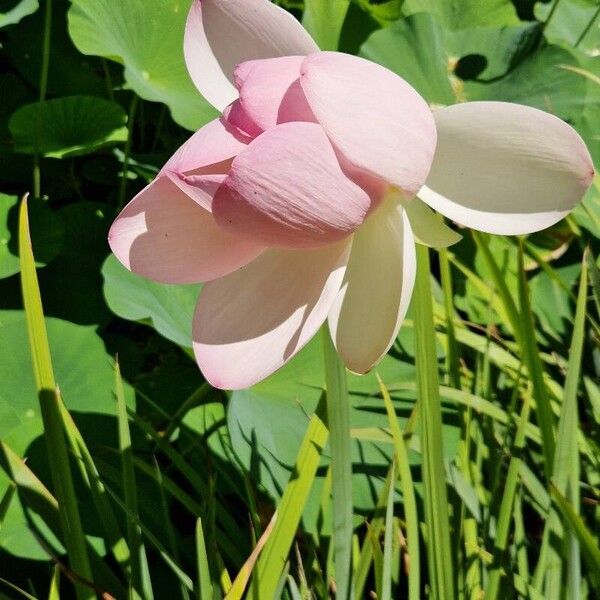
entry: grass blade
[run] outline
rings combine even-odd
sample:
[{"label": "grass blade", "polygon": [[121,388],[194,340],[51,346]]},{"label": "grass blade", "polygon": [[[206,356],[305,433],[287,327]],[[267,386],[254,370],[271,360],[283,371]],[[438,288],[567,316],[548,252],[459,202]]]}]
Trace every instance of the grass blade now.
[{"label": "grass blade", "polygon": [[421,416],[422,456],[425,514],[425,522],[427,529],[427,550],[432,596],[437,600],[452,600],[455,596],[452,556],[450,538],[450,525],[442,440],[442,420],[438,373],[436,361],[431,357],[436,357],[435,337],[428,248],[417,244],[417,272],[414,298],[415,314],[414,312],[418,401]]},{"label": "grass blade", "polygon": [[507,546],[509,537],[511,518],[518,486],[522,463],[522,452],[525,445],[525,430],[529,419],[530,407],[530,396],[526,393],[521,412],[521,416],[516,435],[512,454],[505,483],[496,526],[494,562],[491,569],[485,592],[485,600],[496,600],[498,596],[502,574],[502,564]]},{"label": "grass blade", "polygon": [[[387,497],[385,523],[384,545],[383,558],[382,581],[382,592],[381,596],[382,600],[391,600],[392,596],[392,559],[393,547],[392,543],[393,537],[393,524],[394,490],[394,486],[390,486]],[[392,481],[394,481],[396,473],[394,460],[391,467],[392,471]]]},{"label": "grass blade", "polygon": [[196,530],[195,534],[196,544],[197,582],[195,588],[196,595],[199,600],[212,600],[213,594],[213,589],[211,580],[210,571],[202,523],[201,519],[196,520]]},{"label": "grass blade", "polygon": [[337,593],[340,598],[350,597],[351,581],[352,535],[353,529],[352,468],[350,422],[350,403],[347,391],[346,372],[345,367],[335,349],[328,328],[324,325],[322,332],[324,350],[327,393],[327,409],[330,444],[332,480],[332,505],[335,578]]},{"label": "grass blade", "polygon": [[127,533],[127,540],[130,551],[130,559],[129,570],[131,577],[130,598],[141,597],[150,600],[153,596],[146,556],[139,526],[136,522],[138,518],[138,505],[134,463],[127,409],[125,401],[124,390],[118,360],[115,364],[115,393],[117,404],[118,436],[122,470],[124,504],[128,514],[133,515],[136,519],[128,518],[126,523]]},{"label": "grass blade", "polygon": [[589,579],[597,593],[600,594],[600,548],[593,536],[587,528],[583,521],[565,497],[551,483],[551,494],[560,512],[571,530],[577,538],[581,545],[583,557],[588,566],[590,578]]},{"label": "grass blade", "polygon": [[378,374],[379,383],[391,429],[394,446],[395,461],[402,487],[403,501],[407,531],[407,543],[410,568],[408,576],[409,580],[409,600],[419,600],[421,595],[420,586],[420,562],[419,539],[419,526],[416,500],[414,490],[414,485],[406,445],[389,392]]},{"label": "grass blade", "polygon": [[[588,282],[587,252],[583,260],[572,339],[570,348],[563,402],[561,409],[557,434],[555,460],[553,472],[553,482],[557,490],[569,500],[575,512],[579,513],[579,474],[580,470],[577,438],[579,425],[577,397],[579,387],[584,345]],[[580,545],[573,532],[567,532],[567,586],[576,599],[579,595],[581,584]]]},{"label": "grass blade", "polygon": [[325,410],[323,397],[316,412],[311,419],[297,455],[295,466],[281,499],[277,512],[277,519],[272,533],[258,561],[257,569],[259,581],[260,598],[273,598],[278,586],[286,564],[303,511],[315,478],[320,461],[322,452],[328,437],[328,430],[325,424],[323,414]]},{"label": "grass blade", "polygon": [[60,569],[57,564],[54,569],[53,575],[51,580],[50,587],[48,595],[48,600],[60,600]]},{"label": "grass blade", "polygon": [[[83,579],[91,581],[91,569],[69,461],[62,416],[58,399],[59,395],[54,377],[39,287],[31,243],[26,196],[21,203],[19,217],[19,248],[22,292],[34,373],[44,428],[44,435],[48,450],[47,454],[55,492],[58,502],[63,542],[66,549],[71,569]],[[91,600],[96,596],[89,587],[78,583],[75,586],[78,600]]]}]

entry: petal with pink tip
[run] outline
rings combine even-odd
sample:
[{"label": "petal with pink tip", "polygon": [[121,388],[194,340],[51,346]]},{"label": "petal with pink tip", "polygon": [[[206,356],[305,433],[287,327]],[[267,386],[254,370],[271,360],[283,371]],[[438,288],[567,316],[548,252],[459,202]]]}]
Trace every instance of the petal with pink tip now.
[{"label": "petal with pink tip", "polygon": [[431,207],[453,220],[475,229],[497,234],[526,234],[549,227],[568,214],[582,197],[591,183],[594,173],[591,157],[583,141],[574,129],[557,117],[534,108],[504,102],[472,102],[451,106],[437,111],[434,116],[438,130],[438,144],[433,165],[425,186],[419,192],[419,197]]},{"label": "petal with pink tip", "polygon": [[414,240],[406,213],[396,198],[391,196],[370,216],[362,227],[355,233],[350,257],[343,284],[329,315],[329,326],[335,346],[347,367],[353,372],[362,374],[368,372],[387,352],[395,340],[409,305],[413,289],[416,271],[416,260]]},{"label": "petal with pink tip", "polygon": [[211,211],[212,199],[218,187],[224,179],[234,157],[247,147],[251,140],[222,120],[216,119],[203,127],[189,138],[173,155],[162,168],[160,174],[169,176],[175,184],[207,210]]},{"label": "petal with pink tip", "polygon": [[188,71],[201,94],[218,109],[222,110],[238,96],[233,83],[233,73],[235,66],[245,61],[291,55],[306,55],[319,49],[310,36],[291,14],[267,0],[195,0],[188,15],[184,41],[184,50]]},{"label": "petal with pink tip", "polygon": [[263,133],[234,159],[229,175],[215,196],[213,203],[213,213],[217,223],[225,229],[245,236],[263,245],[280,247],[299,248],[317,247],[337,241],[349,235],[364,221],[372,202],[369,194],[346,176],[327,137],[318,124],[295,122],[280,125]]},{"label": "petal with pink tip", "polygon": [[284,365],[311,339],[325,320],[343,279],[351,242],[345,241],[316,250],[308,251],[269,249],[248,266],[228,276],[205,285],[201,293],[193,324],[194,348],[197,361],[206,379],[215,387],[226,389],[241,389],[257,383]]},{"label": "petal with pink tip", "polygon": [[272,128],[279,124],[292,121],[303,121],[314,122],[315,118],[308,104],[299,80],[301,66],[304,60],[304,56],[289,56],[284,57],[246,62],[236,67],[235,78],[240,94],[239,102],[245,113],[262,131]]},{"label": "petal with pink tip", "polygon": [[416,193],[425,181],[433,158],[436,141],[435,124],[428,105],[412,87],[401,78],[385,68],[361,58],[334,52],[321,52],[306,57],[301,68],[301,84],[309,105],[317,120],[322,126],[335,146],[351,164],[383,179],[410,194]]},{"label": "petal with pink tip", "polygon": [[263,248],[245,240],[238,239],[219,228],[210,213],[196,203],[166,176],[161,176],[139,193],[123,210],[112,225],[109,234],[109,244],[114,254],[126,268],[142,276],[164,283],[191,283],[210,280],[230,273],[250,262],[262,252]]}]

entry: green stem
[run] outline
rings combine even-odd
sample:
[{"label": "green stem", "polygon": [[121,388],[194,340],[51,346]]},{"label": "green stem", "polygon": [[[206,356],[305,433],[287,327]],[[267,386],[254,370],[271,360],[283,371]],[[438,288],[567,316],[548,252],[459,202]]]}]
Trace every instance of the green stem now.
[{"label": "green stem", "polygon": [[341,600],[351,597],[351,565],[353,520],[351,447],[350,426],[350,405],[347,391],[346,372],[332,341],[328,327],[324,326],[322,331],[327,393],[327,410],[330,438],[333,514],[333,537],[335,576],[337,592],[336,597]]},{"label": "green stem", "polygon": [[127,187],[127,175],[129,162],[131,154],[133,131],[134,122],[139,100],[138,96],[134,94],[130,107],[128,118],[128,134],[124,151],[123,168],[118,198],[117,213],[125,206]]},{"label": "green stem", "polygon": [[551,21],[553,17],[560,2],[560,0],[555,0],[551,8],[547,18],[545,22],[542,25],[542,30],[543,32],[547,28]]},{"label": "green stem", "polygon": [[43,127],[45,102],[47,90],[50,49],[50,41],[52,21],[52,0],[46,0],[45,16],[44,23],[44,34],[42,52],[42,60],[40,77],[39,100],[38,108],[36,112],[36,120],[35,141],[33,161],[33,194],[36,199],[41,197],[41,178],[40,165],[41,159],[39,149]]},{"label": "green stem", "polygon": [[450,538],[450,525],[442,440],[442,416],[439,389],[439,379],[436,361],[436,350],[428,247],[417,245],[417,273],[414,300],[414,317],[416,344],[416,359],[418,400],[421,417],[421,444],[425,514],[425,521],[427,529],[427,550],[432,598],[436,600],[453,600],[455,596],[455,585]]},{"label": "green stem", "polygon": [[578,38],[574,45],[576,49],[586,36],[591,29],[594,24],[600,13],[600,4],[589,22],[583,31]]}]

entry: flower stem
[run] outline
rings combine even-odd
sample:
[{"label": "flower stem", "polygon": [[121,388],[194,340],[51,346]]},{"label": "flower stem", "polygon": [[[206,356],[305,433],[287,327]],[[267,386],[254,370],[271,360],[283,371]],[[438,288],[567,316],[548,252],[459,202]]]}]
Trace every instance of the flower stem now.
[{"label": "flower stem", "polygon": [[324,324],[322,331],[327,393],[327,412],[330,437],[333,515],[333,534],[335,577],[337,591],[336,596],[340,600],[350,598],[351,592],[351,568],[353,503],[352,498],[352,470],[350,426],[350,405],[347,391],[346,372],[333,344],[328,327]]},{"label": "flower stem", "polygon": [[39,95],[39,101],[36,113],[33,165],[33,196],[37,199],[41,197],[41,177],[40,168],[41,158],[39,149],[43,128],[45,102],[47,91],[50,49],[50,41],[52,22],[52,0],[46,0],[44,20],[44,33],[42,51],[42,59],[40,76]]}]

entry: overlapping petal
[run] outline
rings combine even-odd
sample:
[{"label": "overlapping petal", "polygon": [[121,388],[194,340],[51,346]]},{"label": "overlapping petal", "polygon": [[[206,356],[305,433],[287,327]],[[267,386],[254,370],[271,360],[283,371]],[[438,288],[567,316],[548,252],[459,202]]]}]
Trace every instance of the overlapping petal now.
[{"label": "overlapping petal", "polygon": [[206,379],[214,386],[226,389],[241,389],[252,385],[277,370],[298,352],[314,335],[325,320],[342,282],[349,253],[351,241],[344,241],[321,249],[306,251],[270,249],[248,266],[228,276],[205,285],[201,293],[195,316],[193,329],[194,349],[197,361]]},{"label": "overlapping petal", "polygon": [[329,314],[329,325],[334,343],[345,364],[351,371],[362,374],[368,372],[390,348],[396,337],[409,305],[416,273],[416,257],[414,240],[406,213],[396,197],[390,196],[369,218],[354,236],[352,249],[343,284]]},{"label": "overlapping petal", "polygon": [[163,283],[190,283],[210,280],[228,274],[251,261],[262,252],[263,248],[249,241],[235,237],[224,231],[215,223],[211,214],[187,195],[166,175],[162,175],[143,190],[127,205],[113,224],[109,233],[109,243],[113,252],[124,266],[135,273]]},{"label": "overlapping petal", "polygon": [[429,107],[414,89],[402,79],[385,68],[360,58],[335,52],[320,52],[306,57],[301,68],[301,84],[311,110],[335,146],[351,164],[383,179],[410,194],[416,193],[425,181],[434,155],[436,136],[435,124]]},{"label": "overlapping petal", "polygon": [[316,247],[337,241],[347,236],[362,224],[373,202],[369,194],[346,176],[327,137],[319,125],[312,123],[293,122],[280,125],[266,132],[252,142],[233,162],[229,175],[215,196],[212,211],[216,220],[224,229],[253,240],[260,244],[279,247],[300,248]]},{"label": "overlapping petal", "polygon": [[229,169],[232,159],[250,144],[251,138],[245,136],[221,119],[216,119],[203,127],[190,137],[174,154],[167,162],[161,170],[160,175],[167,175],[187,194],[207,210],[211,210],[213,196]]},{"label": "overlapping petal", "polygon": [[533,108],[515,104],[498,102],[472,102],[448,107],[435,112],[435,119],[438,131],[438,144],[433,165],[425,186],[419,193],[419,197],[437,211],[462,224],[486,232],[502,234],[526,234],[549,227],[568,214],[582,197],[592,181],[594,172],[591,157],[581,137],[567,124],[553,115]]},{"label": "overlapping petal", "polygon": [[282,123],[293,121],[303,121],[314,122],[315,118],[308,104],[299,80],[301,66],[304,60],[304,56],[289,56],[278,58],[252,61],[240,64],[235,72],[235,83],[239,90],[240,97],[238,101],[243,111],[259,130],[263,131]]},{"label": "overlapping petal", "polygon": [[434,213],[428,206],[418,198],[414,197],[403,205],[409,220],[413,234],[418,242],[433,248],[445,248],[454,244],[461,240],[461,235],[456,232],[445,224],[442,218]]},{"label": "overlapping petal", "polygon": [[193,81],[202,95],[218,109],[222,110],[237,98],[237,92],[233,83],[233,72],[236,65],[249,60],[295,55],[305,55],[319,50],[317,45],[291,14],[267,0],[195,0],[190,10],[186,26],[184,45],[186,63]]}]

